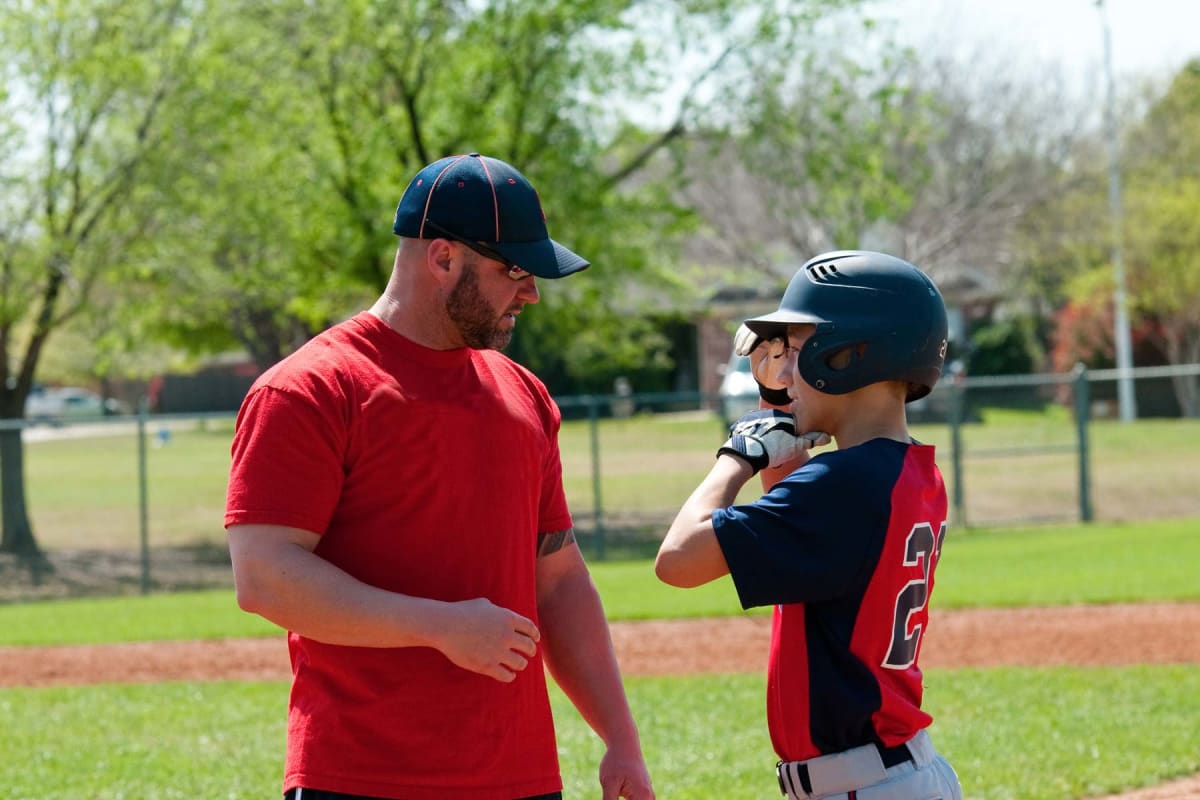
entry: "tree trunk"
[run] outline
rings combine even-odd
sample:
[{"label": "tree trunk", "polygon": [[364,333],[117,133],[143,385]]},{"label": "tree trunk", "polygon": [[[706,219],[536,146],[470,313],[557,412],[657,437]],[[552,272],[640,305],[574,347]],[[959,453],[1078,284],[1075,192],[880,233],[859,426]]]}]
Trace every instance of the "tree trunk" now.
[{"label": "tree trunk", "polygon": [[23,441],[20,428],[0,430],[0,517],[2,521],[2,532],[0,536],[0,552],[15,554],[40,560],[42,555],[33,533],[26,506]]},{"label": "tree trunk", "polygon": [[[1193,375],[1176,375],[1171,378],[1175,396],[1181,411],[1181,415],[1186,418],[1200,418],[1200,377]],[[1188,365],[1200,362],[1200,340],[1189,336],[1186,328],[1179,336],[1167,336],[1166,341],[1166,352],[1169,365]]]}]

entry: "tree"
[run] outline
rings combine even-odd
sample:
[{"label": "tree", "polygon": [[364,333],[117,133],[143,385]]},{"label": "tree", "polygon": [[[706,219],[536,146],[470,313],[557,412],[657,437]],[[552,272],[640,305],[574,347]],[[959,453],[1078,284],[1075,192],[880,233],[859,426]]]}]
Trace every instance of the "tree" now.
[{"label": "tree", "polygon": [[972,332],[968,354],[970,375],[1023,375],[1037,371],[1043,361],[1036,333],[1036,320],[1028,315],[1013,317],[986,324]]},{"label": "tree", "polygon": [[[187,73],[187,57],[195,42],[187,23],[188,2],[161,0],[138,3],[26,0],[9,4],[0,20],[0,48],[4,73],[3,118],[17,123],[2,133],[8,152],[0,173],[5,190],[0,214],[0,419],[21,419],[42,353],[53,333],[88,308],[94,288],[144,234],[153,215],[139,200],[140,171],[149,154],[162,145],[166,134],[159,124],[163,105]],[[0,551],[36,557],[40,553],[26,512],[22,442],[19,428],[0,429],[0,489],[3,521]]]},{"label": "tree", "polygon": [[[1193,61],[1182,69],[1165,88],[1152,86],[1141,117],[1131,125],[1123,143],[1123,237],[1131,328],[1136,354],[1150,348],[1171,364],[1200,364],[1200,89],[1200,61]],[[1105,202],[1106,187],[1101,169],[1106,163],[1094,142],[1076,152],[1076,162],[1094,164],[1092,177],[1054,203],[1040,223],[1050,229],[1057,227],[1058,246],[1052,250],[1074,263],[1083,277],[1067,284],[1068,309],[1060,317],[1060,331],[1056,338],[1056,360],[1062,365],[1076,355],[1093,365],[1111,350],[1113,288],[1110,258],[1112,239],[1110,212]],[[1195,376],[1173,376],[1173,389],[1181,411],[1188,416],[1200,416],[1200,383]]]},{"label": "tree", "polygon": [[1051,201],[1077,177],[1067,168],[1087,119],[1085,105],[1071,102],[1053,70],[1015,72],[1011,63],[998,63],[995,54],[978,53],[970,60],[939,56],[937,50],[899,51],[872,27],[856,36],[874,46],[820,52],[803,63],[790,82],[756,83],[758,102],[735,154],[727,146],[717,160],[734,165],[716,173],[721,183],[699,179],[689,197],[700,203],[730,264],[750,264],[773,276],[780,264],[790,269],[821,250],[864,247],[885,250],[915,262],[939,279],[969,269],[990,275],[1005,288],[1046,274],[1025,272],[1019,232],[1029,213]]},{"label": "tree", "polygon": [[[208,168],[202,173],[180,168],[158,189],[181,214],[170,240],[179,257],[150,253],[143,272],[158,297],[156,325],[177,342],[208,349],[235,338],[263,364],[287,352],[303,337],[382,287],[392,264],[390,219],[402,188],[420,166],[446,154],[475,150],[513,161],[541,188],[552,234],[595,261],[595,268],[546,292],[542,304],[526,313],[510,353],[544,370],[556,392],[581,384],[593,365],[605,361],[669,365],[668,343],[614,320],[687,288],[676,276],[676,243],[690,226],[690,214],[678,204],[675,172],[656,159],[702,123],[712,130],[712,106],[724,104],[731,124],[743,75],[786,71],[789,55],[803,45],[799,30],[845,0],[761,4],[742,0],[711,3],[541,0],[476,3],[291,0],[265,5],[247,0],[223,0],[218,18],[236,21],[210,31],[211,48],[222,57],[204,61],[210,93],[186,104],[209,112],[176,126]],[[646,125],[645,108],[658,108],[660,120]],[[553,306],[570,302],[572,315],[553,314]],[[643,288],[627,292],[631,279]],[[616,338],[593,335],[603,328]]]},{"label": "tree", "polygon": [[[1126,197],[1126,238],[1128,252],[1130,299],[1136,316],[1151,323],[1154,340],[1171,364],[1200,364],[1200,59],[1186,65],[1130,135],[1130,175]],[[1185,375],[1172,378],[1175,395],[1185,416],[1200,417],[1200,377]]]},{"label": "tree", "polygon": [[[1190,177],[1154,187],[1138,186],[1128,196],[1129,217],[1129,275],[1134,307],[1139,318],[1150,323],[1153,339],[1170,364],[1200,364],[1200,178]],[[1180,375],[1172,378],[1176,398],[1184,416],[1200,417],[1200,382],[1195,375]]]},{"label": "tree", "polygon": [[[109,359],[151,335],[202,353],[240,343],[264,366],[384,284],[394,246],[388,225],[401,189],[418,167],[447,153],[480,150],[511,160],[543,188],[552,231],[597,264],[544,303],[573,302],[580,313],[523,315],[523,353],[576,380],[582,363],[622,362],[662,363],[667,353],[662,339],[614,322],[614,314],[655,302],[682,285],[674,279],[675,245],[690,217],[673,199],[674,174],[653,171],[654,159],[711,114],[710,102],[733,101],[746,74],[784,71],[814,19],[853,0],[669,2],[505,0],[481,4],[462,0],[287,0],[266,4],[250,0],[49,0],[15,0],[0,21],[0,52],[5,73],[0,149],[8,155],[0,174],[6,192],[0,203],[0,416],[19,418],[44,348],[54,331],[87,312]],[[0,432],[0,469],[3,473],[4,551],[38,552],[25,510],[20,436]],[[649,288],[640,296],[622,291],[632,276]],[[641,124],[646,108],[665,109],[661,122]],[[110,307],[94,309],[97,287],[103,284]],[[573,356],[561,343],[587,339]]]},{"label": "tree", "polygon": [[[754,77],[750,115],[731,140],[719,135],[700,143],[700,165],[684,195],[714,229],[712,256],[773,275],[779,263],[801,262],[819,251],[856,248],[867,229],[883,219],[898,219],[912,206],[912,192],[920,188],[929,170],[913,155],[928,147],[932,117],[926,97],[899,85],[898,76],[906,57],[883,48],[883,57],[861,61],[840,48],[830,52],[822,48],[804,55],[797,70],[785,77],[770,74]],[[870,29],[848,32],[845,36],[869,39]]]}]

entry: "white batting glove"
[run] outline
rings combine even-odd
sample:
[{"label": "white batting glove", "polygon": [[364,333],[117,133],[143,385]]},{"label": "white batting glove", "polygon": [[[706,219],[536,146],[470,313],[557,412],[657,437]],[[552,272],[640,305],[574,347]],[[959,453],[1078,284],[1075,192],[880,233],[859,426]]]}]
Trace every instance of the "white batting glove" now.
[{"label": "white batting glove", "polygon": [[741,324],[734,334],[734,351],[737,356],[749,356],[763,340],[744,324]]},{"label": "white batting glove", "polygon": [[749,464],[755,473],[766,467],[777,467],[797,458],[810,447],[828,444],[831,438],[826,434],[817,432],[796,435],[794,416],[774,409],[764,409],[747,413],[731,426],[731,436],[717,452],[734,455]]}]

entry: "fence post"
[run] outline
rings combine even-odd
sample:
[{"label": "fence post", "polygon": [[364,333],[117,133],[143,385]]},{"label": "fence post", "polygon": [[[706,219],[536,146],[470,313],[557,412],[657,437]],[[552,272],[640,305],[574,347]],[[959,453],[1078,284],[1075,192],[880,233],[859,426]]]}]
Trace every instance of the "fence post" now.
[{"label": "fence post", "polygon": [[148,414],[148,399],[144,397],[139,400],[137,418],[138,458],[140,552],[141,564],[141,594],[150,594],[150,564],[148,534],[148,486],[146,440],[146,425]]},{"label": "fence post", "polygon": [[951,395],[950,410],[952,471],[953,479],[953,503],[956,525],[966,527],[965,498],[963,478],[961,427],[963,422],[966,390],[965,383],[961,370],[954,373],[950,386]]},{"label": "fence post", "polygon": [[1084,522],[1092,522],[1094,517],[1091,493],[1090,480],[1089,428],[1090,416],[1090,388],[1086,367],[1081,363],[1077,363],[1074,369],[1073,386],[1073,393],[1075,401],[1075,413],[1077,428],[1080,519]]},{"label": "fence post", "polygon": [[588,406],[592,462],[594,530],[596,538],[598,560],[604,560],[606,556],[606,536],[603,524],[603,515],[601,489],[601,471],[598,426],[598,403],[596,398],[589,395],[587,399]]}]

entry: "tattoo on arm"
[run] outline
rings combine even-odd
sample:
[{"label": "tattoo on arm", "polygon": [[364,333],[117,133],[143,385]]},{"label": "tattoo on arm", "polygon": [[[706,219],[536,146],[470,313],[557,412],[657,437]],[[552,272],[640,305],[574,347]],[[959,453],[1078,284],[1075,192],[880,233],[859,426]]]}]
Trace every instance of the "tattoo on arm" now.
[{"label": "tattoo on arm", "polygon": [[576,541],[573,528],[562,531],[539,534],[537,553],[538,557],[549,555],[575,542]]}]

